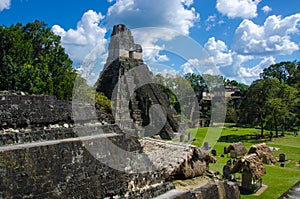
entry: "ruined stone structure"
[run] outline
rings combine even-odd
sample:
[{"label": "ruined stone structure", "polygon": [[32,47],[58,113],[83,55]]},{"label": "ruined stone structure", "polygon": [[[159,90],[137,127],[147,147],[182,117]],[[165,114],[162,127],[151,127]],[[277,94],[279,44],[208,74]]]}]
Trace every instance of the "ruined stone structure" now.
[{"label": "ruined stone structure", "polygon": [[111,62],[121,57],[125,58],[129,58],[133,59],[142,60],[142,49],[141,45],[137,44],[134,43],[134,41],[133,37],[130,32],[125,25],[120,24],[115,26],[112,33],[109,47],[109,51],[108,62]]},{"label": "ruined stone structure", "polygon": [[237,184],[233,182],[228,181],[212,180],[207,180],[209,181],[203,180],[206,182],[201,182],[201,186],[190,186],[187,188],[185,187],[181,188],[180,186],[175,187],[178,189],[169,191],[157,198],[161,199],[211,199],[209,198],[218,199],[239,199],[240,197],[240,193]]},{"label": "ruined stone structure", "polygon": [[247,193],[247,194],[256,192],[256,191],[262,187],[262,176],[266,174],[266,170],[263,164],[263,163],[256,154],[249,154],[237,160],[232,169],[231,168],[231,173],[235,173],[240,172],[242,173],[242,178],[241,185],[240,189],[242,193]]},{"label": "ruined stone structure", "polygon": [[[70,102],[62,101],[50,96],[27,96],[5,93],[0,93],[0,100],[0,125],[0,198],[103,198],[108,197],[131,198],[151,198],[165,194],[171,194],[173,198],[187,196],[195,198],[209,194],[216,196],[213,191],[206,192],[214,187],[224,191],[219,193],[220,198],[229,195],[239,196],[236,184],[231,184],[221,181],[216,184],[212,182],[194,191],[175,191],[175,187],[170,180],[190,178],[201,175],[205,175],[207,164],[215,161],[207,152],[195,146],[173,143],[146,138],[140,140],[123,132],[118,125],[100,122],[107,120],[105,114],[99,113],[96,119],[92,116],[84,115],[81,121],[74,121],[74,113],[71,109]],[[155,169],[140,173],[135,173],[133,162],[123,155],[116,156],[111,154],[119,151],[107,151],[97,146],[105,146],[110,142],[125,151],[137,154],[144,154],[142,161],[138,161],[140,167],[150,167]],[[111,164],[127,166],[126,172],[110,168]],[[90,105],[81,104],[78,109],[90,109]]]},{"label": "ruined stone structure", "polygon": [[[11,128],[41,127],[48,126],[52,124],[62,124],[66,123],[70,124],[74,123],[73,116],[72,107],[72,103],[67,101],[59,100],[53,96],[47,96],[37,95],[27,96],[14,93],[10,93],[6,91],[0,93],[0,128]],[[79,113],[82,114],[88,112],[89,114],[84,115],[80,115],[82,122],[100,121],[103,122],[108,123],[110,119],[108,115],[95,108],[91,109],[91,105],[81,104],[76,104],[78,110],[83,110]]]},{"label": "ruined stone structure", "polygon": [[259,143],[261,144],[257,144],[250,147],[248,154],[257,154],[260,159],[262,159],[262,162],[265,164],[275,164],[277,161],[276,157],[273,156],[272,153],[271,149],[269,147],[266,143]]},{"label": "ruined stone structure", "polygon": [[201,149],[201,148],[186,144],[167,142],[160,140],[156,140],[149,138],[143,138],[140,142],[144,152],[156,168],[157,168],[161,171],[160,173],[167,179],[185,179],[200,176],[205,174],[209,163],[215,163],[216,159],[212,156],[205,150]]},{"label": "ruined stone structure", "polygon": [[247,153],[247,149],[246,148],[242,142],[236,142],[238,143],[233,143],[229,145],[226,149],[226,151],[224,151],[224,154],[230,154],[231,159],[232,158],[235,158],[240,157],[246,154]]},{"label": "ruined stone structure", "polygon": [[[128,130],[133,134],[140,135],[144,135],[143,127],[148,126],[161,126],[154,124],[165,120],[167,117],[165,124],[160,128],[158,133],[164,138],[169,139],[173,136],[173,132],[178,131],[179,126],[178,121],[173,117],[176,115],[176,111],[171,107],[167,96],[156,83],[152,74],[149,70],[148,66],[143,63],[142,56],[142,49],[140,45],[134,43],[130,30],[123,25],[116,25],[113,30],[109,47],[109,53],[107,61],[101,74],[95,86],[97,92],[103,92],[108,98],[113,100],[116,112],[115,115],[116,123],[121,126],[121,129]],[[156,105],[158,105],[164,109],[160,112],[155,111],[153,116],[151,113],[151,108]]]},{"label": "ruined stone structure", "polygon": [[[0,198],[7,198],[80,198],[101,198],[119,195],[120,196],[132,198],[150,198],[163,193],[174,188],[171,184],[165,181],[158,171],[146,173],[127,173],[112,169],[101,161],[101,157],[97,158],[93,157],[86,148],[86,145],[103,144],[104,137],[89,137],[85,138],[77,138],[33,143],[25,145],[12,145],[0,148],[0,156],[1,160],[0,165],[1,174],[0,185]],[[112,133],[103,135],[112,142],[121,146],[128,151],[133,150],[140,149],[139,143],[125,138],[124,135],[118,135]],[[121,158],[114,160],[116,164],[123,164],[127,161]]]}]

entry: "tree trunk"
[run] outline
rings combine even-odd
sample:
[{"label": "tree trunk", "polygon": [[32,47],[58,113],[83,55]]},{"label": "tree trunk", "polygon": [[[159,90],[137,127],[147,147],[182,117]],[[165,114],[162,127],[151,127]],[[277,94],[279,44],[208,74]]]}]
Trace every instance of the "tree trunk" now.
[{"label": "tree trunk", "polygon": [[284,125],[283,123],[282,128],[281,136],[285,136],[285,130]]},{"label": "tree trunk", "polygon": [[284,117],[284,121],[282,125],[282,131],[281,136],[285,136],[285,119]]},{"label": "tree trunk", "polygon": [[264,123],[262,119],[261,121],[261,137],[265,136],[264,135],[264,127],[263,123]]},{"label": "tree trunk", "polygon": [[278,137],[278,124],[276,112],[273,117],[274,117],[274,123],[275,127],[276,137]]}]

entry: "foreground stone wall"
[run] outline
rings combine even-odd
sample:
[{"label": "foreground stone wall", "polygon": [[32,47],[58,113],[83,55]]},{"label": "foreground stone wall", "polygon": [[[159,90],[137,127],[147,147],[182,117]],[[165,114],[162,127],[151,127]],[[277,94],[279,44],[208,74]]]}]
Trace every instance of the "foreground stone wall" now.
[{"label": "foreground stone wall", "polygon": [[86,136],[112,133],[122,134],[122,130],[118,126],[114,124],[110,125],[102,125],[98,123],[95,124],[88,124],[80,126],[80,125],[77,126],[68,124],[60,125],[50,125],[50,127],[35,128],[29,129],[30,128],[14,129],[10,128],[8,129],[4,129],[0,130],[0,146],[15,144],[22,144],[27,143],[40,142],[54,140],[60,140],[64,139],[77,137],[82,136]]},{"label": "foreground stone wall", "polygon": [[72,110],[72,103],[67,101],[59,100],[53,96],[34,95],[28,96],[6,93],[1,92],[0,95],[0,127],[7,128],[11,127],[14,128],[31,127],[42,126],[46,126],[50,124],[62,124],[67,123],[69,124],[74,123],[74,113],[76,118],[76,122],[80,122],[82,123],[89,122],[97,120],[104,121],[108,121],[108,116],[96,109],[91,105],[85,105],[79,103],[75,104],[77,108]]},{"label": "foreground stone wall", "polygon": [[229,199],[239,199],[240,197],[240,192],[237,184],[232,182],[226,181],[210,181],[209,183],[190,192],[193,197],[190,198],[202,198],[204,199],[209,198],[220,199],[224,198]]},{"label": "foreground stone wall", "polygon": [[[1,174],[0,183],[0,198],[103,198],[107,197],[132,198],[151,198],[155,197],[162,198],[227,198],[238,199],[240,195],[237,184],[231,182],[215,180],[188,191],[175,191],[175,186],[168,181],[170,175],[166,176],[166,173],[176,176],[184,171],[186,167],[174,164],[165,155],[162,164],[166,164],[164,167],[142,173],[135,173],[131,163],[125,156],[112,156],[113,151],[103,151],[103,147],[100,147],[95,155],[95,151],[87,150],[91,146],[104,146],[108,141],[118,146],[124,150],[136,153],[140,153],[144,150],[142,142],[133,137],[128,137],[123,134],[108,133],[100,136],[89,136],[78,138],[72,138],[61,140],[56,140],[41,142],[36,142],[27,144],[11,145],[0,147],[0,170]],[[145,161],[139,162],[141,167],[150,167],[157,166],[155,161],[151,160],[151,156],[143,160]],[[116,170],[110,167],[112,162],[117,165],[125,165],[129,166],[128,170],[124,172]],[[196,155],[186,146],[184,151],[179,151],[178,158],[181,159],[188,153]],[[162,144],[163,141],[157,141],[161,148],[163,144],[168,152],[172,149],[174,145],[168,143]],[[194,156],[193,159],[199,159]]]},{"label": "foreground stone wall", "polygon": [[0,126],[7,126],[11,127],[22,126],[28,126],[31,124],[38,125],[56,123],[62,122],[67,123],[71,123],[72,121],[70,112],[71,108],[71,104],[65,101],[61,101],[52,96],[33,96],[11,95],[0,95],[0,109],[1,113],[0,120]]},{"label": "foreground stone wall", "polygon": [[[101,157],[97,159],[92,156],[86,148],[86,145],[91,145],[102,142],[104,138],[92,138],[83,142],[79,139],[74,138],[71,140],[66,140],[52,141],[40,143],[32,143],[24,146],[20,145],[8,146],[0,148],[0,169],[1,173],[0,184],[0,198],[13,198],[17,197],[28,198],[103,198],[117,195],[130,198],[149,198],[163,193],[173,188],[169,183],[165,183],[159,172],[150,172],[141,174],[127,173],[115,170],[102,163]],[[140,147],[138,143],[127,139],[122,135],[114,135],[108,134],[105,138],[129,151],[136,150]],[[112,160],[117,164],[126,164],[123,158]],[[143,189],[148,186],[148,191]]]},{"label": "foreground stone wall", "polygon": [[[54,97],[44,96],[25,96],[0,93],[0,198],[103,198],[108,197],[131,198],[153,198],[176,188],[170,182],[170,180],[180,178],[191,178],[205,173],[207,164],[211,162],[207,153],[194,146],[164,142],[148,138],[138,139],[125,133],[116,125],[104,123],[107,118],[100,112],[96,113],[97,117],[95,122],[94,114],[88,110],[95,110],[89,105],[76,104],[76,109],[72,112],[72,103],[58,100]],[[199,190],[194,192],[182,193],[190,197],[201,198],[207,198],[203,194],[216,192],[215,186],[211,185],[203,191]],[[217,185],[218,192],[229,197],[231,193],[235,193],[232,188],[228,188],[224,185]],[[139,154],[137,161],[122,155],[122,150],[134,155]],[[137,172],[136,167],[145,168],[146,172]],[[113,169],[115,165],[121,166],[124,170]],[[114,144],[115,148],[109,149],[109,144]]]},{"label": "foreground stone wall", "polygon": [[193,199],[240,199],[240,192],[237,183],[226,181],[214,180],[212,180],[202,186],[200,186],[197,188],[187,191],[169,191],[166,195],[159,198],[160,199],[165,198],[180,199],[184,198]]}]

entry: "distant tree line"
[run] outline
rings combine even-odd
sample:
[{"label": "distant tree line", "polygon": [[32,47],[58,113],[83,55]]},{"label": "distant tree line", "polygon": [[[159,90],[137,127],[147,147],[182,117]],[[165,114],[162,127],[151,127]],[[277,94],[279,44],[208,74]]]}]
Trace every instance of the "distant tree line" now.
[{"label": "distant tree line", "polygon": [[[188,81],[190,85],[198,97],[200,107],[201,106],[210,105],[208,100],[203,100],[202,97],[203,92],[210,92],[210,85],[217,81],[221,81],[224,86],[228,88],[233,87],[239,91],[239,100],[230,100],[226,102],[227,110],[225,122],[233,122],[239,125],[249,125],[254,127],[259,126],[261,129],[261,135],[263,135],[265,129],[271,130],[275,130],[275,136],[279,136],[279,131],[283,136],[286,129],[291,130],[295,127],[300,125],[300,62],[295,61],[291,61],[274,64],[264,69],[260,75],[260,79],[253,82],[250,86],[240,83],[235,80],[230,80],[220,76],[204,75],[189,73],[184,76],[184,79]],[[171,103],[179,114],[182,109],[177,96],[175,96],[169,88],[176,87],[183,77],[164,77],[158,73],[155,78],[169,96]],[[200,118],[205,118],[210,119],[211,115],[211,110],[200,110]]]},{"label": "distant tree line", "polygon": [[[156,74],[156,80],[158,84],[160,84],[164,92],[168,94],[171,104],[180,115],[181,111],[187,109],[187,107],[182,107],[183,104],[180,104],[181,98],[187,98],[187,93],[186,88],[183,88],[177,85],[184,85],[183,82],[188,83],[191,88],[198,99],[199,107],[207,107],[207,109],[203,109],[199,111],[200,117],[205,120],[210,120],[211,116],[211,101],[202,99],[203,92],[210,93],[214,92],[214,89],[218,89],[220,85],[227,87],[233,87],[237,90],[239,90],[240,95],[244,96],[250,86],[240,83],[235,80],[231,80],[227,79],[222,76],[217,76],[206,74],[202,74],[188,73],[183,76],[185,77],[177,76],[169,76],[165,77],[160,74]],[[237,122],[238,109],[238,105],[233,101],[228,101],[226,104],[227,108],[227,112],[225,120],[227,122]],[[177,89],[181,90],[180,91],[180,95],[176,96],[173,91]]]}]

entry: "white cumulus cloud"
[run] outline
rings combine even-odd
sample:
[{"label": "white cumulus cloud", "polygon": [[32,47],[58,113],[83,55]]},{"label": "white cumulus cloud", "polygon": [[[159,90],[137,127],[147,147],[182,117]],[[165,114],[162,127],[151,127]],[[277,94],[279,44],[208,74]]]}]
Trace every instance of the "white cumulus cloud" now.
[{"label": "white cumulus cloud", "polygon": [[143,59],[147,62],[158,62],[156,61],[162,62],[170,60],[167,56],[168,55],[161,54],[161,51],[163,51],[165,47],[161,44],[162,45],[156,44],[160,41],[169,41],[176,37],[179,33],[173,30],[162,28],[138,28],[132,30],[133,35],[135,40],[135,43],[141,44],[143,49]]},{"label": "white cumulus cloud", "polygon": [[215,75],[219,75],[220,73],[220,72],[211,58],[204,59],[192,58],[188,60],[187,61],[187,62],[181,65],[181,69],[180,72],[181,74],[192,73],[208,74]]},{"label": "white cumulus cloud", "polygon": [[256,24],[252,21],[247,19],[243,20],[243,21],[236,30],[233,45],[233,49],[238,53],[242,54],[247,55],[268,56],[292,54],[294,51],[299,50],[299,46],[291,39],[290,35],[299,32],[300,13],[283,18],[279,16],[272,15],[268,17],[262,26]]},{"label": "white cumulus cloud", "polygon": [[264,13],[268,13],[268,12],[272,11],[272,8],[266,5],[266,6],[263,7],[262,10]]},{"label": "white cumulus cloud", "polygon": [[137,40],[137,42],[143,46],[143,54],[145,61],[166,61],[169,59],[164,55],[159,54],[164,48],[163,46],[156,43],[160,40],[170,40],[177,36],[178,34],[189,35],[190,28],[194,26],[195,22],[199,20],[199,15],[192,6],[194,0],[173,0],[172,2],[168,1],[154,0],[117,0],[116,3],[109,7],[106,20],[107,20],[109,26],[121,23],[132,29],[150,27],[163,28],[160,30],[152,31],[148,33],[143,29],[139,30],[137,29],[133,31],[134,35]]},{"label": "white cumulus cloud", "polygon": [[240,67],[240,69],[238,73],[239,77],[236,79],[240,79],[238,80],[245,83],[250,83],[255,80],[259,78],[260,77],[260,73],[262,73],[264,68],[266,68],[273,64],[275,64],[275,58],[271,56],[272,57],[266,57],[262,59],[260,63],[253,67],[247,67],[249,68],[244,67]]},{"label": "white cumulus cloud", "polygon": [[202,56],[204,57],[200,58],[195,58],[187,59],[189,60],[185,63],[181,65],[181,73],[185,74],[194,72],[195,73],[208,74],[212,74],[217,75],[221,74],[220,70],[219,70],[221,67],[230,66],[233,64],[233,59],[234,53],[230,51],[224,41],[218,40],[216,40],[215,37],[210,37],[204,46],[204,49],[207,54]]},{"label": "white cumulus cloud", "polygon": [[194,26],[195,21],[199,19],[199,14],[196,13],[195,8],[191,7],[187,8],[185,7],[186,5],[191,6],[194,2],[191,0],[173,0],[172,2],[168,1],[154,0],[118,0],[115,4],[108,8],[107,19],[110,25],[121,23],[127,24],[126,25],[131,28],[146,27],[160,27],[173,29],[188,36],[189,32],[189,29]]},{"label": "white cumulus cloud", "polygon": [[230,18],[235,18],[239,17],[244,18],[253,18],[257,16],[257,6],[260,2],[262,0],[217,0],[217,2],[216,7],[218,11],[224,15],[228,16]]},{"label": "white cumulus cloud", "polygon": [[164,68],[165,69],[154,71],[152,71],[155,75],[160,74],[165,77],[174,77],[178,76],[178,72],[176,70],[169,68],[168,69]]},{"label": "white cumulus cloud", "polygon": [[228,50],[227,46],[224,42],[220,40],[216,40],[215,37],[211,37],[204,46],[205,48],[211,56],[210,59],[210,61],[214,63],[215,65],[220,67],[223,66],[231,65],[233,60],[232,59],[232,54],[230,50]]},{"label": "white cumulus cloud", "polygon": [[11,4],[11,0],[0,0],[0,12],[4,10],[5,9],[9,9]]},{"label": "white cumulus cloud", "polygon": [[79,64],[84,61],[85,58],[93,52],[93,54],[96,50],[99,56],[106,51],[106,44],[107,42],[105,38],[106,28],[99,26],[99,22],[104,18],[101,13],[97,13],[91,10],[84,13],[81,19],[78,23],[76,29],[65,30],[58,25],[54,25],[51,30],[57,35],[61,36],[61,41],[63,46],[66,50],[70,57],[75,63],[75,64]]},{"label": "white cumulus cloud", "polygon": [[209,15],[205,22],[206,27],[206,31],[208,31],[212,29],[212,28],[216,26],[217,22],[216,24],[216,15],[211,15],[210,17]]},{"label": "white cumulus cloud", "polygon": [[[253,81],[259,78],[259,74],[263,71],[263,69],[275,63],[275,58],[272,56],[259,56],[247,55],[239,54],[229,49],[223,40],[216,40],[215,37],[210,37],[204,46],[204,47],[208,54],[208,56],[206,56],[201,59],[189,59],[186,63],[182,64],[180,70],[181,74],[192,73],[196,73],[216,75],[221,75],[229,79],[236,80],[243,83],[249,84]],[[260,60],[260,63],[255,65],[253,64],[255,60]]]},{"label": "white cumulus cloud", "polygon": [[201,71],[197,71],[197,68],[201,66],[203,62],[200,60],[196,58],[192,58],[194,59],[190,59],[185,63],[181,66],[181,74],[194,73],[198,73]]}]

